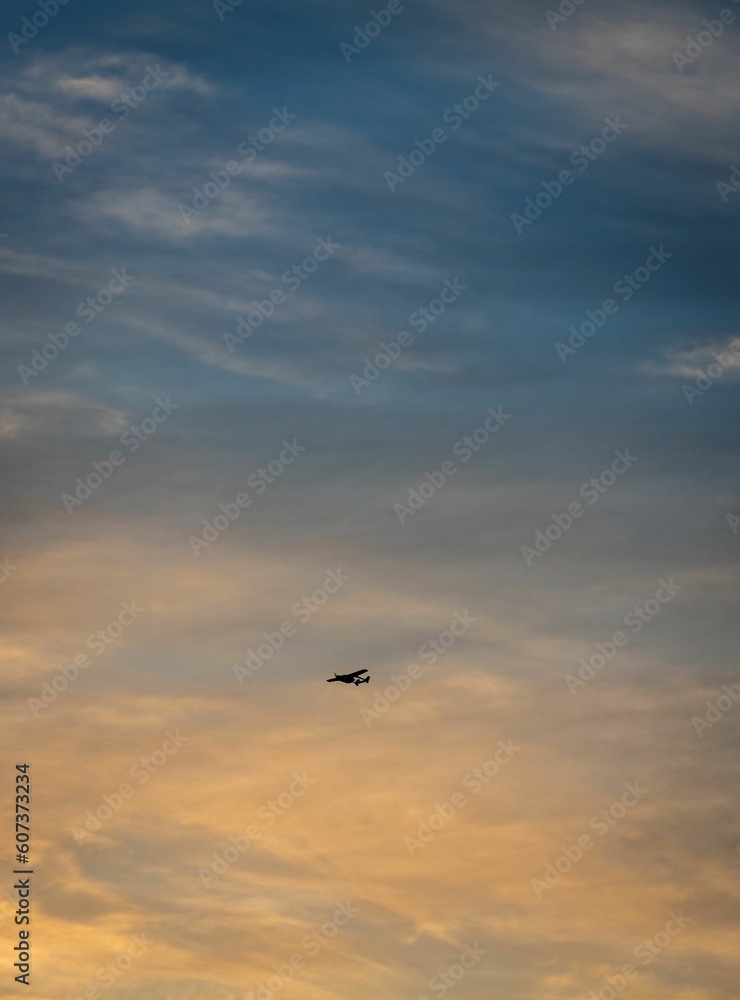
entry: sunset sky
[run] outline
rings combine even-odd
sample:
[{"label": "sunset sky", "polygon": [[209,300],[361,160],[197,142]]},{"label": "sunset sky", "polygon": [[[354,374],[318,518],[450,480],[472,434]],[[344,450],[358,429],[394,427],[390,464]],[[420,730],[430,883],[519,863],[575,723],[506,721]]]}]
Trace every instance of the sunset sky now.
[{"label": "sunset sky", "polygon": [[[11,1000],[594,1000],[738,1000],[740,884],[737,626],[740,146],[738,136],[740,5],[682,2],[404,0],[295,2],[22,0],[2,12],[0,264],[4,286],[0,594],[3,621],[1,997]],[[15,982],[13,772],[21,761],[31,764],[31,987]],[[326,685],[326,677],[368,668],[369,685]]]}]

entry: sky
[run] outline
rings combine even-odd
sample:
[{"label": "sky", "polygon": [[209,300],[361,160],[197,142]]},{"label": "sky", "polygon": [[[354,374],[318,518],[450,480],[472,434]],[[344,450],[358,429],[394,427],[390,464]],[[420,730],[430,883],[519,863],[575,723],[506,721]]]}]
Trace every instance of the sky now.
[{"label": "sky", "polygon": [[[47,1000],[588,1000],[736,1000],[740,855],[737,799],[740,672],[737,665],[738,429],[737,231],[740,209],[737,54],[740,6],[691,0],[639,2],[516,0],[271,3],[20,0],[2,10],[0,243],[2,386],[2,706],[3,788],[2,997]],[[30,864],[16,861],[12,775],[30,764]],[[29,984],[15,979],[20,929],[14,866],[31,867]],[[368,685],[325,684],[329,676],[365,668]]]}]

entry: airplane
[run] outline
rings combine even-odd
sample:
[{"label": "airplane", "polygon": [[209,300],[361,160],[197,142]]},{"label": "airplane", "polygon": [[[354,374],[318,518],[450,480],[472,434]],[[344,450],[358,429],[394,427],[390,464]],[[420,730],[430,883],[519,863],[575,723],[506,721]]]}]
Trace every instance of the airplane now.
[{"label": "airplane", "polygon": [[327,679],[327,682],[340,681],[344,683],[354,683],[356,686],[363,683],[369,683],[370,678],[369,674],[366,678],[361,678],[360,675],[368,673],[367,668],[362,669],[346,675],[339,675],[335,673],[334,677]]}]

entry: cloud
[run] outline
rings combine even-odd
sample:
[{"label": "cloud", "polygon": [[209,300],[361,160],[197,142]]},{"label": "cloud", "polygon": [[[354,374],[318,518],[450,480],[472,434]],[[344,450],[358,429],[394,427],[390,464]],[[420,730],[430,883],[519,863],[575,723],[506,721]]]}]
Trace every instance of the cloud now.
[{"label": "cloud", "polygon": [[[733,537],[726,516],[736,509],[735,365],[718,393],[689,408],[679,386],[737,343],[735,213],[715,192],[736,150],[732,24],[682,75],[671,56],[716,11],[703,4],[582,4],[553,32],[542,4],[410,4],[348,65],[338,46],[372,15],[326,0],[309,7],[237,5],[221,22],[209,3],[165,3],[155,14],[135,0],[125,16],[107,2],[81,13],[71,3],[0,80],[0,130],[13,154],[3,162],[1,274],[7,285],[1,340],[8,374],[0,414],[6,541],[0,555],[5,672],[0,701],[0,740],[7,760],[30,760],[34,793],[33,853],[44,876],[33,895],[48,947],[33,967],[38,997],[80,996],[139,933],[152,943],[115,983],[126,998],[244,1000],[297,954],[306,962],[274,996],[332,1000],[434,996],[433,981],[477,941],[486,954],[448,996],[570,999],[598,992],[681,907],[692,920],[640,973],[634,987],[657,1000],[724,1000],[738,976],[727,928],[738,899],[735,705],[699,739],[691,720],[736,683]],[[26,388],[15,369],[124,265],[136,279]],[[505,84],[392,193],[382,176],[421,143],[482,72]],[[62,183],[49,165],[153,66],[169,74]],[[630,128],[520,235],[510,220],[617,113]],[[167,395],[179,409],[70,515],[59,499]],[[675,256],[563,365],[555,350],[661,242]],[[297,117],[188,224],[180,211],[278,107]],[[341,246],[230,354],[223,338],[327,237]],[[670,576],[682,588],[574,693],[564,679],[596,655]],[[348,380],[405,328],[414,342],[358,397]],[[579,491],[628,447],[640,460],[591,504]],[[504,431],[463,459],[454,444],[476,433],[491,406],[513,414]],[[601,835],[591,822],[640,780],[650,791]],[[458,467],[402,525],[394,512],[447,462]],[[468,287],[458,303],[421,328],[420,313],[455,276]],[[325,683],[330,674],[366,666],[372,681],[358,688]],[[267,472],[287,439],[307,449],[278,475]],[[189,542],[217,518],[230,522],[196,558]],[[477,619],[465,635],[444,646],[454,614]],[[558,538],[552,527],[574,501],[585,510]],[[145,609],[119,634],[114,624],[124,601]],[[333,934],[332,914],[349,899],[360,912]],[[550,546],[528,567],[521,553],[541,532]],[[349,577],[335,595],[320,591],[330,569]],[[508,740],[520,748],[496,773],[490,762]],[[574,863],[567,854],[584,834],[594,842]],[[254,501],[232,520],[235,498],[246,490]],[[161,749],[171,732],[187,737],[173,754]],[[558,883],[533,890],[557,862]]]},{"label": "cloud", "polygon": [[[185,66],[147,53],[131,52],[100,56],[80,47],[74,52],[78,67],[76,75],[70,74],[68,56],[52,55],[38,56],[18,74],[3,80],[4,93],[0,93],[0,135],[17,145],[29,147],[45,158],[60,157],[65,143],[83,138],[83,129],[96,127],[105,114],[116,123],[120,123],[120,99],[151,73],[152,61],[156,63],[158,75],[157,84],[164,93],[194,95],[201,99],[214,99],[215,86],[199,74],[191,74]],[[126,117],[133,112],[126,107]]]},{"label": "cloud", "polygon": [[740,368],[734,366],[740,353],[740,339],[736,336],[728,336],[694,347],[681,347],[675,346],[664,351],[664,361],[660,363],[647,363],[642,369],[652,374],[675,378],[695,378],[710,365],[720,364],[723,370],[722,374],[732,380],[740,377]]},{"label": "cloud", "polygon": [[0,437],[13,439],[41,435],[108,436],[124,431],[128,424],[125,414],[96,401],[79,397],[71,393],[59,392],[25,392],[18,390],[6,399],[8,404],[0,408]]}]

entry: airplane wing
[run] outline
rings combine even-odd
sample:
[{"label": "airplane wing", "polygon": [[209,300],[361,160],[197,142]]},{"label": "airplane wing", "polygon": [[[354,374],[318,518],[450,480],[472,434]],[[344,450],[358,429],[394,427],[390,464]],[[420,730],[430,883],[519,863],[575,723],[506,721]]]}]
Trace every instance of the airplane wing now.
[{"label": "airplane wing", "polygon": [[368,672],[367,667],[354,672],[344,675],[339,675],[328,679],[329,682],[336,681],[341,681],[349,683],[354,679],[359,676]]}]

